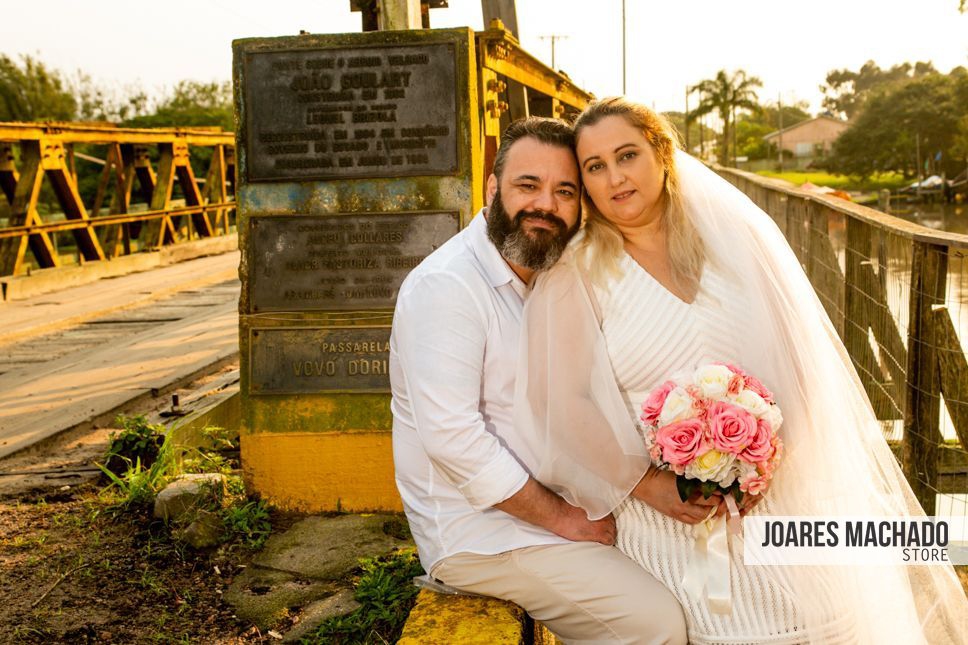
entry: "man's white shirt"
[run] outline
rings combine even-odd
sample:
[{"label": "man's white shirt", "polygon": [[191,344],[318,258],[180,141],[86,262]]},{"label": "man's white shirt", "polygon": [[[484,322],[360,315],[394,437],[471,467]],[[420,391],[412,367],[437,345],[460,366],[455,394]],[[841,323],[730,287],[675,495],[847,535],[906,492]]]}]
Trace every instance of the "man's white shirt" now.
[{"label": "man's white shirt", "polygon": [[563,538],[492,507],[521,490],[530,475],[505,443],[513,431],[512,409],[520,327],[527,287],[511,269],[487,236],[485,219],[480,212],[466,228],[425,259],[404,281],[397,299],[390,344],[390,375],[392,391],[393,447],[396,480],[423,566],[429,573],[438,561],[460,552],[494,554],[523,547],[569,542]]}]

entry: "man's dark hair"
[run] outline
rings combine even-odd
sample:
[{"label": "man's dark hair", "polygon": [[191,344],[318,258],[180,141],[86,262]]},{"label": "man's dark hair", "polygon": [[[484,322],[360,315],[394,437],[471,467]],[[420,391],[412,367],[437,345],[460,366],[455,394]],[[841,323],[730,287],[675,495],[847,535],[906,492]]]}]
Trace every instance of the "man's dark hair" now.
[{"label": "man's dark hair", "polygon": [[500,146],[496,154],[492,171],[495,176],[500,180],[509,151],[513,143],[525,137],[531,137],[542,143],[568,149],[574,152],[575,144],[574,134],[571,126],[560,120],[544,117],[533,116],[517,120],[510,124],[501,137]]}]

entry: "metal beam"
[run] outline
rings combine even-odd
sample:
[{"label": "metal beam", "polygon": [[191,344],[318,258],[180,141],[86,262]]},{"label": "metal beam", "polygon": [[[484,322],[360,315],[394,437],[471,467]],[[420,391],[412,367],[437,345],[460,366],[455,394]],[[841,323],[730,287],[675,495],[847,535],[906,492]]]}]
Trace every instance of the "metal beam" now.
[{"label": "metal beam", "polygon": [[53,123],[8,123],[0,123],[0,141],[37,141],[44,139],[51,142],[108,144],[118,142],[137,144],[152,144],[169,143],[179,140],[191,145],[205,146],[224,145],[234,145],[235,135],[231,132],[224,132],[219,128],[163,128],[153,129],[123,128],[108,126],[85,125]]},{"label": "metal beam", "polygon": [[515,38],[519,38],[518,25],[516,15],[516,9],[515,0],[481,0],[482,13],[484,25],[490,26],[493,20],[498,19],[503,23],[505,29],[511,33]]}]

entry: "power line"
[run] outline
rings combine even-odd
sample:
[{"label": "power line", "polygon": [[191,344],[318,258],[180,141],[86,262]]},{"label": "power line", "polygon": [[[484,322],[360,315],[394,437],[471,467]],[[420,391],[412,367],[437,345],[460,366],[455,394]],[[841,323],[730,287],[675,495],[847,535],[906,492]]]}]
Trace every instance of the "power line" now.
[{"label": "power line", "polygon": [[549,34],[551,35],[539,36],[540,40],[551,40],[551,67],[557,72],[555,54],[557,41],[569,38],[567,35],[553,34]]}]

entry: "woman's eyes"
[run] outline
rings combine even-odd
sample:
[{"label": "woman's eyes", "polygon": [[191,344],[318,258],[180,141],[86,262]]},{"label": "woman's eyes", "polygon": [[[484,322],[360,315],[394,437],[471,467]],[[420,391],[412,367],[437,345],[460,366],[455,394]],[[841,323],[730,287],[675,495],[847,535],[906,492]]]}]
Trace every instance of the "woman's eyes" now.
[{"label": "woman's eyes", "polygon": [[[618,160],[621,161],[628,161],[637,157],[638,155],[637,151],[628,151],[619,155]],[[605,167],[605,164],[601,162],[594,162],[586,167],[586,172],[596,172]]]}]

